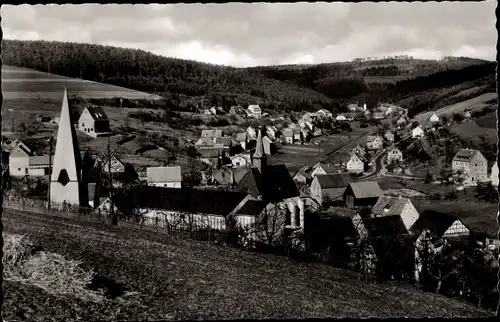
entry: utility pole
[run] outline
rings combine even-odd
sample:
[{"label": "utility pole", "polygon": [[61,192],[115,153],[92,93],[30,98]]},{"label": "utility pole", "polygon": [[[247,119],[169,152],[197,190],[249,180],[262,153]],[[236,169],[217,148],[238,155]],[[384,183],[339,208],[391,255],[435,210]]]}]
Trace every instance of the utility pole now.
[{"label": "utility pole", "polygon": [[113,187],[112,181],[111,164],[111,159],[112,159],[111,155],[110,136],[108,136],[108,144],[107,148],[108,160],[108,166],[109,182],[109,186],[108,191],[109,189],[110,207],[110,212],[112,220],[112,225],[117,225],[117,218],[115,215],[113,201],[112,189]]},{"label": "utility pole", "polygon": [[52,165],[52,158],[53,140],[53,135],[51,132],[49,140],[49,175],[48,194],[48,208],[50,211],[51,207],[51,198],[50,187],[51,183]]}]

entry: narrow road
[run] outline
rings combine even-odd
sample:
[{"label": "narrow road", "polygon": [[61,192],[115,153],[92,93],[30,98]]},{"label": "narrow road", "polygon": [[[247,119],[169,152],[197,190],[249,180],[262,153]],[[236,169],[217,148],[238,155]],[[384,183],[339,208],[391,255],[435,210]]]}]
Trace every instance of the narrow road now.
[{"label": "narrow road", "polygon": [[375,164],[375,170],[370,174],[364,177],[360,178],[360,180],[364,180],[371,179],[377,176],[383,168],[383,160],[387,152],[383,152],[374,160]]}]

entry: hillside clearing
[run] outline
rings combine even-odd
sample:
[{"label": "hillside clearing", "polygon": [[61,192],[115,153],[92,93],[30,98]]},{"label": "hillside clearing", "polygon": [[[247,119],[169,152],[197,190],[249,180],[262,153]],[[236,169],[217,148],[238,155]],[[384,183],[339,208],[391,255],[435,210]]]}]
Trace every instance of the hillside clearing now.
[{"label": "hillside clearing", "polygon": [[[450,128],[452,132],[458,135],[462,138],[477,143],[481,143],[479,136],[484,136],[489,143],[496,144],[497,140],[496,120],[496,116],[494,114],[489,116],[490,120],[486,121],[482,118],[479,124],[476,122],[464,122],[454,127]],[[491,127],[487,127],[483,124],[490,125],[494,125]],[[478,125],[482,124],[483,126]]]},{"label": "hillside clearing", "polygon": [[498,98],[497,93],[486,93],[471,99],[444,107],[435,111],[431,111],[419,114],[415,116],[415,120],[419,122],[426,122],[434,113],[438,116],[445,114],[451,117],[453,113],[464,113],[466,109],[469,110],[476,110],[483,109],[491,104],[487,103]]},{"label": "hillside clearing", "polygon": [[56,252],[72,259],[84,261],[84,266],[93,267],[96,272],[131,292],[138,292],[136,296],[127,298],[121,296],[104,304],[96,303],[84,303],[70,297],[63,298],[11,283],[5,283],[5,302],[3,316],[6,320],[23,318],[28,313],[41,319],[47,318],[67,320],[76,317],[83,319],[105,319],[112,315],[114,319],[216,319],[271,318],[380,317],[485,317],[492,314],[460,301],[389,284],[364,284],[356,279],[353,273],[314,263],[300,263],[277,256],[245,252],[200,242],[174,239],[153,231],[105,226],[101,223],[80,222],[68,219],[5,211],[3,219],[6,233],[29,234],[30,239],[40,244],[48,251]]}]

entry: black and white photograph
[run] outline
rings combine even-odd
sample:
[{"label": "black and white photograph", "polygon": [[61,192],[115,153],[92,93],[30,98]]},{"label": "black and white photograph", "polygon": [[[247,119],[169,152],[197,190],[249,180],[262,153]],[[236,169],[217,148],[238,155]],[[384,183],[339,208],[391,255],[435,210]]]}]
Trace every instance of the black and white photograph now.
[{"label": "black and white photograph", "polygon": [[339,2],[143,4],[25,4],[1,6],[2,177],[2,321],[100,321],[285,319],[328,318],[481,318],[499,316],[500,255],[497,141],[497,0],[474,2]]}]

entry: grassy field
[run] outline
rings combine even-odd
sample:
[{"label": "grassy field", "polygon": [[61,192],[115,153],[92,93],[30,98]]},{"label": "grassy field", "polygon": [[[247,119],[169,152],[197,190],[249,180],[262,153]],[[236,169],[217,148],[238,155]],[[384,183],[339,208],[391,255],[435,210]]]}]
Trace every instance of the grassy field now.
[{"label": "grassy field", "polygon": [[475,123],[480,127],[489,129],[493,129],[496,131],[497,126],[497,122],[496,113],[492,113],[488,115],[486,115],[475,120]]},{"label": "grassy field", "polygon": [[[495,143],[495,145],[497,141],[496,118],[495,113],[489,116],[490,120],[486,119],[488,116],[478,119],[479,123],[477,122],[465,122],[451,128],[452,133],[454,133],[463,138],[472,140],[473,142],[480,143],[479,135],[485,136],[488,142]],[[484,126],[488,124],[489,126]],[[489,127],[492,125],[494,127]],[[492,119],[490,118],[495,117]]]},{"label": "grassy field", "polygon": [[368,84],[371,83],[390,83],[394,84],[399,81],[410,79],[413,77],[407,76],[364,76],[363,78],[364,82]]},{"label": "grassy field", "polygon": [[2,92],[5,100],[16,99],[20,98],[27,99],[62,99],[62,95],[65,86],[67,86],[70,97],[78,96],[84,98],[111,98],[118,97],[132,99],[159,99],[159,96],[145,93],[121,87],[81,79],[67,78],[58,75],[50,74],[28,69],[10,66],[2,66]]},{"label": "grassy field", "polygon": [[418,122],[427,122],[434,113],[439,116],[445,114],[451,117],[455,113],[463,113],[467,109],[471,110],[482,109],[491,105],[486,103],[492,100],[497,99],[497,93],[486,93],[471,99],[455,104],[450,105],[442,108],[435,111],[431,111],[419,114],[414,117]]},{"label": "grassy field", "polygon": [[[74,297],[49,295],[35,286],[4,282],[4,303],[3,318],[7,320],[98,320],[103,319],[124,320],[217,319],[266,318],[359,318],[376,317],[380,318],[399,317],[482,317],[491,316],[491,312],[483,311],[464,302],[418,291],[412,287],[393,283],[381,284],[365,284],[357,280],[354,273],[319,264],[309,263],[300,263],[278,256],[245,252],[206,243],[175,239],[154,231],[107,226],[102,224],[81,222],[74,220],[5,211],[3,217],[4,228],[7,233],[26,234],[28,238],[48,251],[62,255],[71,260],[81,260],[83,269],[94,268],[97,274],[107,279],[116,291],[115,298],[102,303],[83,301]],[[123,291],[138,293],[126,296]]]}]

